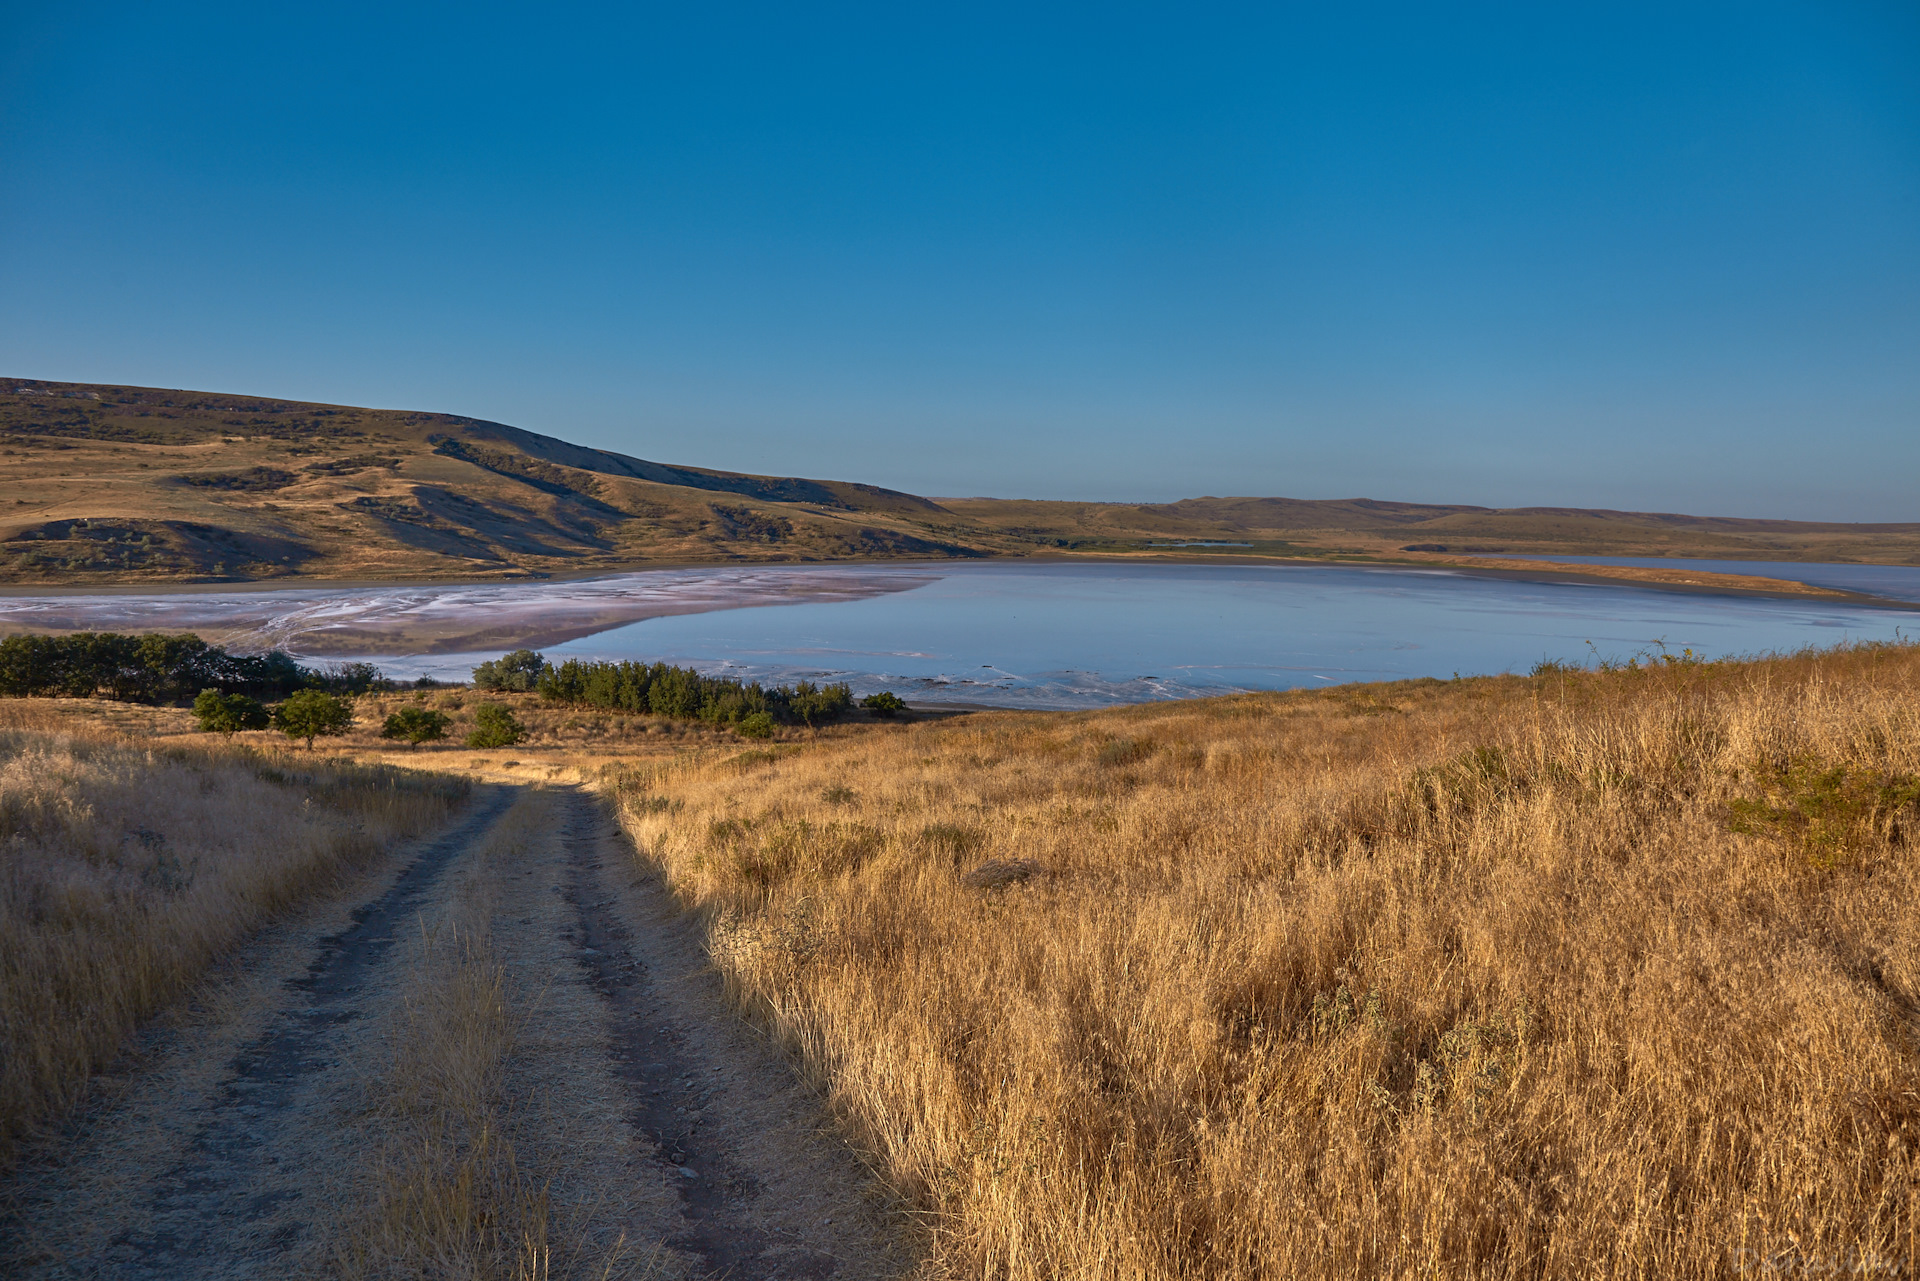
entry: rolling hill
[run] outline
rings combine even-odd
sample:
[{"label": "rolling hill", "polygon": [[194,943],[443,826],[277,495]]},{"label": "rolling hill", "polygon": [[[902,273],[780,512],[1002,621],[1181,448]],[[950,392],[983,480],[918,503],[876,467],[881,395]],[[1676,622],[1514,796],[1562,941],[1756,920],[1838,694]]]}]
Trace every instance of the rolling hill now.
[{"label": "rolling hill", "polygon": [[481,579],[588,574],[657,564],[1100,555],[1269,557],[1453,561],[1495,552],[1543,555],[1584,553],[1920,563],[1920,524],[1849,525],[1546,508],[1508,509],[1353,500],[1204,497],[1157,505],[926,497],[849,481],[757,475],[648,461],[474,418],[187,391],[4,378],[0,399],[0,582],[19,586],[262,581],[300,577],[347,581]]}]

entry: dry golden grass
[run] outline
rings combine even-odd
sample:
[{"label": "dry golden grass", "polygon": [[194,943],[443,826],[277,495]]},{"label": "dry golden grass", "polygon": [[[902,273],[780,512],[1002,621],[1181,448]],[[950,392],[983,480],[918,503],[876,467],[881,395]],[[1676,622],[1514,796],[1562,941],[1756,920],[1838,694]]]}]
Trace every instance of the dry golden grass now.
[{"label": "dry golden grass", "polygon": [[1906,1276],[1920,1261],[1920,859],[1920,650],[1872,648],[1751,663],[1380,686],[1058,715],[990,715],[616,774],[624,815],[643,852],[710,921],[712,949],[735,994],[813,1069],[856,1139],[936,1228],[933,1275],[976,1277],[1685,1277],[1853,1269]]},{"label": "dry golden grass", "polygon": [[139,1023],[182,994],[214,960],[280,912],[375,861],[387,845],[439,822],[466,790],[460,781],[215,745],[163,745],[103,728],[76,728],[64,704],[9,701],[0,705],[0,1164],[24,1132],[83,1098],[88,1077],[120,1050]]}]

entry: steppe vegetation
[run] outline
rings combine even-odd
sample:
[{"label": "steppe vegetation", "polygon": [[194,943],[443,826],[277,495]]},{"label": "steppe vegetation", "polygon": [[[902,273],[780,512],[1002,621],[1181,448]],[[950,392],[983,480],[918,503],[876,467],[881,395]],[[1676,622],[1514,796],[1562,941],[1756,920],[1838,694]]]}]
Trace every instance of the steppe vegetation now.
[{"label": "steppe vegetation", "polygon": [[608,779],[642,854],[706,920],[712,953],[735,998],[814,1072],[855,1140],[935,1229],[934,1275],[1007,1278],[1288,1277],[1665,1277],[1913,1271],[1920,1249],[1920,649],[1881,645],[1734,664],[1668,659],[1624,669],[1346,688],[1066,714],[989,714],[609,770]]},{"label": "steppe vegetation", "polygon": [[217,958],[273,917],[376,862],[390,843],[438,824],[467,789],[460,780],[293,756],[207,740],[154,740],[143,725],[118,731],[74,714],[73,701],[0,701],[0,1096],[0,1165],[23,1134],[82,1099],[89,1076],[120,1051],[141,1021],[183,995]]},{"label": "steppe vegetation", "polygon": [[[1356,499],[1311,501],[1266,497],[1206,497],[1159,504],[921,497],[856,482],[753,475],[651,462],[463,416],[306,403],[201,392],[15,379],[0,381],[0,486],[13,500],[0,509],[0,582],[39,584],[280,580],[477,580],[607,572],[650,565],[1050,555],[1207,556],[1454,561],[1491,552],[1920,563],[1920,524],[1838,524],[1548,508],[1503,509]],[[1619,570],[1600,575],[1658,580],[1670,571]],[[514,643],[495,631],[453,648]]]}]

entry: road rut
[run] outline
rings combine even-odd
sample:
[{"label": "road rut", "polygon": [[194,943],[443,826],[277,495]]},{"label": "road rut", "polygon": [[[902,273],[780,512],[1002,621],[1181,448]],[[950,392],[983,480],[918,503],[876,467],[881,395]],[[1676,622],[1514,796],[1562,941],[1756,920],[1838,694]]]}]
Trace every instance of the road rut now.
[{"label": "road rut", "polygon": [[[406,851],[402,866],[352,899],[314,908],[257,941],[230,977],[102,1085],[101,1102],[58,1143],[29,1158],[0,1189],[0,1263],[8,1276],[80,1278],[283,1278],[357,1275],[347,1244],[380,1196],[381,1082],[406,1028],[407,979],[455,899],[484,875],[492,938],[520,1030],[500,1088],[509,1137],[553,1204],[553,1276],[778,1279],[898,1277],[914,1262],[900,1218],[833,1129],[819,1101],[761,1037],[728,1012],[695,923],[682,917],[593,792],[485,786],[453,826]],[[538,804],[539,830],[504,863],[478,866],[474,852],[513,804]]]}]

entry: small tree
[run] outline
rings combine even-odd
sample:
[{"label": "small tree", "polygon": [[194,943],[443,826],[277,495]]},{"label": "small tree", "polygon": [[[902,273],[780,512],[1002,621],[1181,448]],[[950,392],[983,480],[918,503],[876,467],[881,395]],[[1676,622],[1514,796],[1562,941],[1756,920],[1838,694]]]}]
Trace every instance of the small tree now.
[{"label": "small tree", "polygon": [[476,729],[466,737],[466,746],[474,748],[498,748],[519,743],[525,736],[525,729],[514,716],[510,708],[502,704],[491,703],[481,705],[476,711]]},{"label": "small tree", "polygon": [[193,712],[199,729],[204,732],[216,732],[229,735],[240,730],[266,729],[270,718],[260,702],[242,695],[225,693],[209,687],[198,694],[193,704]]},{"label": "small tree", "polygon": [[734,726],[735,732],[742,737],[761,739],[771,738],[774,730],[774,722],[770,713],[763,711],[748,714],[740,719]]},{"label": "small tree", "polygon": [[473,674],[475,686],[483,690],[502,692],[530,692],[535,688],[547,666],[544,656],[534,651],[522,649],[507,654],[496,660],[488,660],[475,668]]},{"label": "small tree", "polygon": [[351,727],[353,717],[351,705],[344,700],[321,691],[309,689],[295,692],[272,711],[272,724],[291,739],[304,739],[310,751],[315,737],[342,735]]},{"label": "small tree", "polygon": [[889,719],[908,710],[904,701],[890,691],[883,691],[864,697],[860,705],[876,718]]},{"label": "small tree", "polygon": [[380,737],[391,740],[404,740],[414,747],[425,742],[444,739],[451,722],[447,715],[439,711],[422,707],[407,706],[386,717]]},{"label": "small tree", "polygon": [[816,687],[810,682],[802,680],[796,683],[788,700],[789,713],[810,727],[836,719],[852,706],[850,688],[844,683]]},{"label": "small tree", "polygon": [[348,695],[358,695],[377,690],[389,690],[394,683],[386,678],[379,667],[369,662],[354,661],[335,665],[316,673],[322,686],[330,692]]}]

